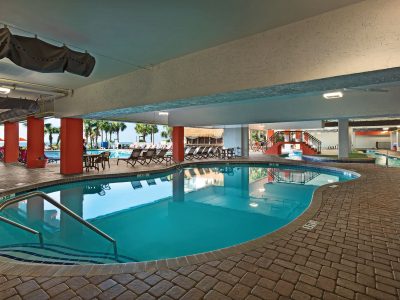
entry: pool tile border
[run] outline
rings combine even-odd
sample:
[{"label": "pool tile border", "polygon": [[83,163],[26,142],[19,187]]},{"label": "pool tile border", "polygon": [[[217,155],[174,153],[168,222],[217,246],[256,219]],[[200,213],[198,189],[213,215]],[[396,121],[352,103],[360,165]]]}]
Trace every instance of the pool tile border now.
[{"label": "pool tile border", "polygon": [[[162,270],[175,269],[195,264],[204,263],[229,257],[262,247],[271,244],[280,239],[285,239],[290,234],[313,218],[321,206],[323,193],[328,189],[330,184],[326,184],[316,189],[313,195],[310,205],[304,213],[287,225],[273,232],[253,240],[229,247],[192,255],[151,261],[96,265],[57,265],[26,263],[20,263],[7,261],[0,258],[0,273],[4,275],[21,276],[76,276],[113,275],[126,273],[147,272]],[[222,160],[192,161],[160,168],[143,171],[138,171],[119,173],[87,175],[83,174],[37,183],[20,188],[8,189],[0,193],[0,196],[5,196],[10,194],[33,190],[37,188],[86,180],[105,178],[127,177],[145,174],[155,174],[164,172],[178,168],[194,165],[206,165],[211,163],[226,164],[264,164],[273,166],[302,166],[342,172],[348,172],[360,176],[351,181],[358,180],[363,175],[353,171],[329,166],[323,166],[312,163],[306,163],[279,161],[236,159],[238,160],[226,161]],[[349,182],[338,182],[337,185],[345,185]]]}]

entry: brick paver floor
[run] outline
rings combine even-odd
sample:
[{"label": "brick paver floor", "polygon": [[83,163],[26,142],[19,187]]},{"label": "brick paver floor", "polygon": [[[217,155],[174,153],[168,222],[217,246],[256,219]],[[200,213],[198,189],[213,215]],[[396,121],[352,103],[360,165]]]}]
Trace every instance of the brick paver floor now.
[{"label": "brick paver floor", "polygon": [[319,223],[313,230],[305,230],[300,227],[271,244],[227,258],[198,265],[191,265],[176,269],[128,274],[70,277],[34,277],[0,276],[0,299],[171,299],[322,299],[400,299],[400,169],[387,169],[373,165],[347,164],[339,167],[354,169],[363,175],[360,179],[344,183],[323,193],[322,205],[313,218]]}]

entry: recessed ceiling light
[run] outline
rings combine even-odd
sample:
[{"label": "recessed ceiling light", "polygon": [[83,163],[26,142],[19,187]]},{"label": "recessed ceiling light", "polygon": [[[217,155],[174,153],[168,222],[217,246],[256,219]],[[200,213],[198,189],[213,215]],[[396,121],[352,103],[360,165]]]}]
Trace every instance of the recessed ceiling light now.
[{"label": "recessed ceiling light", "polygon": [[259,188],[258,191],[261,192],[265,192],[265,188]]},{"label": "recessed ceiling light", "polygon": [[0,94],[9,94],[11,90],[11,89],[3,87],[0,87]]},{"label": "recessed ceiling light", "polygon": [[252,201],[249,205],[252,207],[258,207],[258,204],[253,202]]},{"label": "recessed ceiling light", "polygon": [[159,112],[159,116],[167,116],[170,114],[167,112],[161,112],[163,111]]},{"label": "recessed ceiling light", "polygon": [[343,97],[343,93],[340,91],[334,91],[336,92],[332,92],[324,93],[323,96],[325,99],[336,99],[341,98]]}]

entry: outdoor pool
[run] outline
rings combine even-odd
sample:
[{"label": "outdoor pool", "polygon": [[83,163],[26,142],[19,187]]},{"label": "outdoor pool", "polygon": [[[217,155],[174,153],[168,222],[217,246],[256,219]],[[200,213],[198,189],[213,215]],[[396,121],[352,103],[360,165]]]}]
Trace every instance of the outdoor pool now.
[{"label": "outdoor pool", "polygon": [[[99,154],[103,152],[107,151],[111,153],[110,158],[127,158],[131,155],[132,149],[102,149],[100,150],[87,150],[87,154]],[[46,150],[45,153],[46,157],[50,159],[60,159],[60,151],[58,150]]]},{"label": "outdoor pool", "polygon": [[298,217],[309,207],[314,191],[321,185],[354,179],[359,175],[352,172],[295,166],[227,164],[212,164],[195,167],[188,167],[163,173],[110,179],[101,179],[64,184],[39,189],[80,216],[116,240],[118,255],[117,260],[113,256],[113,247],[110,242],[86,227],[53,205],[39,198],[21,201],[2,210],[0,215],[39,231],[43,234],[44,244],[41,248],[36,236],[4,223],[0,223],[0,255],[7,259],[31,262],[62,264],[81,264],[144,261],[176,257],[205,252],[227,247],[248,241],[270,233],[286,225]]}]

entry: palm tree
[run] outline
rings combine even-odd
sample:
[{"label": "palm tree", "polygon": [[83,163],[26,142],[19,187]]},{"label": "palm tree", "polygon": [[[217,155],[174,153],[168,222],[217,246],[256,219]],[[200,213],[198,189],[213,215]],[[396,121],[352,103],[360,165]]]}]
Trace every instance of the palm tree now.
[{"label": "palm tree", "polygon": [[120,132],[124,131],[127,127],[127,125],[123,122],[117,122],[116,125],[116,131],[115,131],[117,134],[117,139],[118,143],[120,141],[119,136]]},{"label": "palm tree", "polygon": [[172,127],[165,125],[163,127],[163,131],[161,133],[161,137],[165,138],[168,141],[166,142],[170,142],[172,138]]},{"label": "palm tree", "polygon": [[59,134],[60,132],[60,128],[56,127],[53,127],[51,123],[46,123],[44,129],[45,133],[49,135],[49,146],[51,147],[53,143],[53,134]]},{"label": "palm tree", "polygon": [[156,124],[152,124],[148,126],[150,127],[149,131],[150,129],[151,139],[151,143],[154,143],[154,136],[157,132],[158,134],[159,129],[158,131],[158,126]]},{"label": "palm tree", "polygon": [[90,148],[93,148],[94,133],[95,125],[95,121],[91,120],[84,120],[84,129],[86,141],[89,141],[90,139]]},{"label": "palm tree", "polygon": [[107,142],[109,141],[108,139],[108,135],[106,134],[110,133],[110,140],[111,142],[111,133],[112,127],[111,123],[107,121],[103,121],[102,126],[102,130],[104,131],[105,135],[105,141]]},{"label": "palm tree", "polygon": [[149,133],[149,125],[147,124],[140,123],[136,123],[135,128],[136,133],[143,137],[145,143],[146,141],[146,136],[152,132],[150,131]]}]

